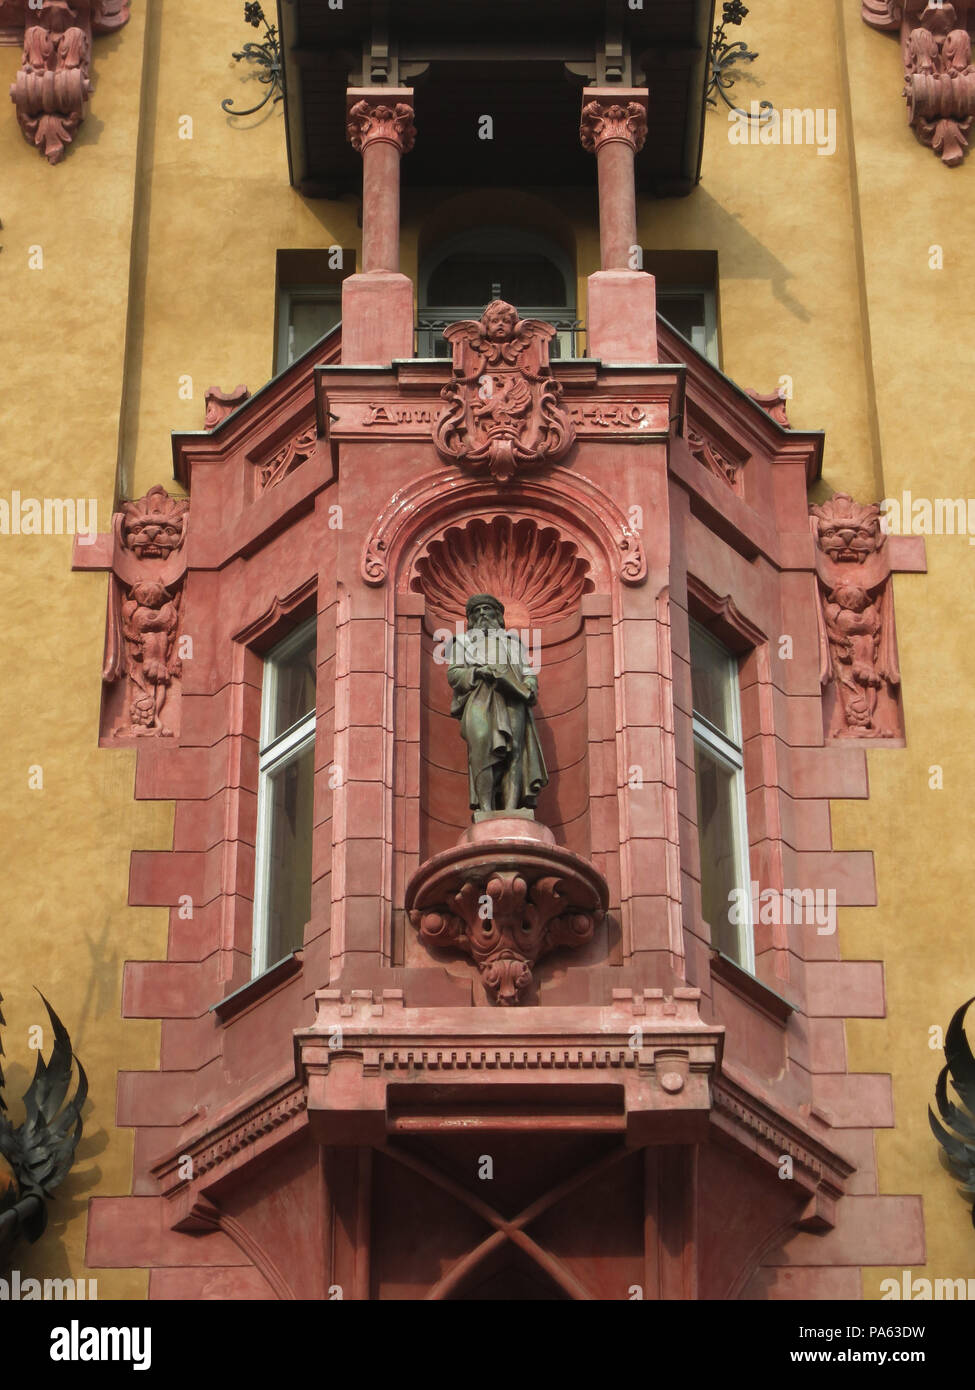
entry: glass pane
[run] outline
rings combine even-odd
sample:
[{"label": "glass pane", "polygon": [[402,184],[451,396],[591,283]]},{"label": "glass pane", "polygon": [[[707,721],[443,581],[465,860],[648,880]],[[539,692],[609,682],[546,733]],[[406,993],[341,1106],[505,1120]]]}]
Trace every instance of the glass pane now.
[{"label": "glass pane", "polygon": [[735,665],[733,659],[723,648],[705,636],[692,625],[690,631],[692,694],[694,712],[700,715],[737,745],[733,702]]},{"label": "glass pane", "polygon": [[701,351],[700,341],[706,342],[706,325],[705,298],[702,293],[682,295],[658,294],[658,303],[659,313],[686,339]]},{"label": "glass pane", "polygon": [[737,915],[744,917],[746,909],[740,897],[732,896],[736,890],[749,887],[740,882],[740,861],[736,809],[736,778],[743,774],[727,770],[701,744],[695,744],[695,753],[701,881],[702,915],[711,928],[711,939],[714,947],[738,963],[743,963],[742,926],[731,921],[730,914],[733,905],[737,907]]},{"label": "glass pane", "polygon": [[562,273],[550,260],[539,254],[493,253],[456,253],[442,260],[431,275],[427,290],[427,304],[441,306],[454,305],[483,306],[496,296],[495,291],[500,284],[500,297],[518,306],[550,305],[563,307],[567,305],[566,285]]},{"label": "glass pane", "polygon": [[293,296],[290,301],[290,327],[289,352],[290,360],[294,361],[310,348],[339,322],[341,315],[340,302],[338,298],[307,297],[301,298]]},{"label": "glass pane", "polygon": [[312,741],[293,759],[269,775],[265,784],[270,803],[269,812],[268,940],[266,965],[270,965],[302,945],[304,928],[310,917],[312,861],[314,746]]},{"label": "glass pane", "polygon": [[303,717],[314,710],[316,701],[315,683],[316,677],[316,633],[314,624],[300,645],[285,656],[272,658],[276,674],[273,686],[275,694],[268,737],[271,741],[290,728]]}]

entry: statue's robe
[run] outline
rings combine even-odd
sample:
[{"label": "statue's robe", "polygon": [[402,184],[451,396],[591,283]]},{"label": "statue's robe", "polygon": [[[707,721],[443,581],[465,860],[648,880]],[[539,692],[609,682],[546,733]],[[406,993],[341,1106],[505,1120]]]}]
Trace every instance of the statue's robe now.
[{"label": "statue's robe", "polygon": [[[478,809],[476,783],[479,775],[490,767],[508,768],[515,743],[510,711],[516,702],[524,708],[525,722],[523,746],[521,751],[522,807],[533,808],[548,778],[531,708],[537,693],[537,680],[527,662],[523,647],[517,635],[498,630],[489,633],[469,632],[452,640],[449,648],[448,681],[454,693],[450,713],[460,719],[461,732],[468,747],[469,781],[469,802],[471,809]],[[493,683],[474,677],[474,667],[487,666],[497,675]]]}]

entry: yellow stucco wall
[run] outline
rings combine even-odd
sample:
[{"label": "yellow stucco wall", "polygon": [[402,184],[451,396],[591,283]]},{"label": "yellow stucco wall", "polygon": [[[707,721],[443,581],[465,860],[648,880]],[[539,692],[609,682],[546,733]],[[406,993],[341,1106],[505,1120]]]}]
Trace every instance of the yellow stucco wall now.
[{"label": "yellow stucco wall", "polygon": [[[358,244],[355,201],[307,201],[289,186],[282,106],[236,121],[219,109],[224,95],[246,102],[257,86],[229,55],[253,34],[236,6],[135,0],[131,22],[119,34],[95,41],[92,113],[62,165],[53,169],[23,141],[10,106],[1,121],[5,421],[0,495],[96,497],[103,531],[117,490],[132,497],[171,479],[170,431],[201,428],[205,387],[261,386],[272,370],[277,249]],[[644,248],[718,250],[723,368],[740,384],[770,391],[784,372],[793,378],[792,422],[827,431],[824,483],[867,500],[887,495],[966,496],[971,451],[958,392],[975,317],[971,242],[964,237],[975,168],[950,171],[912,139],[904,118],[898,43],[863,26],[855,0],[816,0],[797,22],[786,5],[753,6],[741,35],[761,54],[735,96],[837,111],[838,148],[829,158],[808,147],[731,145],[724,107],[708,117],[702,184],[690,198],[641,203],[639,236]],[[120,1019],[122,962],[165,955],[166,911],[126,907],[129,851],[171,844],[172,807],[133,800],[134,754],[96,748],[106,578],[71,573],[68,537],[0,537],[0,593],[8,643],[0,700],[8,776],[0,807],[8,889],[1,970],[10,1097],[27,1081],[27,1027],[42,1020],[31,986],[40,986],[61,1014],[89,1073],[93,1101],[77,1166],[54,1202],[50,1234],[21,1257],[25,1274],[82,1274],[87,1197],[131,1190],[131,1132],[113,1128],[116,1070],[157,1066],[158,1024]],[[963,694],[975,679],[975,629],[966,538],[929,538],[929,575],[898,577],[895,596],[909,746],[869,752],[870,802],[834,806],[835,844],[875,850],[881,908],[841,912],[843,955],[886,960],[890,1016],[848,1026],[852,1068],[893,1072],[897,1129],[879,1140],[882,1191],[924,1193],[930,1273],[944,1277],[974,1274],[969,1218],[940,1166],[924,1115],[940,1060],[927,1037],[971,991],[969,928],[966,912],[966,796],[975,758],[965,737]],[[598,266],[598,240],[587,196],[539,190],[504,200],[507,217],[544,226],[548,201],[576,244],[580,306],[588,274]],[[455,225],[462,212],[429,198],[404,201],[403,270],[416,275],[418,241],[432,217]],[[143,1271],[96,1271],[101,1296],[141,1297],[147,1286]],[[463,215],[499,221],[495,196],[465,199]],[[20,50],[0,47],[0,91],[15,77]],[[944,766],[944,790],[928,790],[930,765]],[[930,245],[944,246],[944,270],[928,269]],[[873,1298],[886,1271],[869,1272],[864,1292]],[[29,768],[43,767],[43,790],[28,790]],[[30,248],[40,246],[44,269],[29,268]],[[183,377],[192,378],[193,399],[180,397]]]}]

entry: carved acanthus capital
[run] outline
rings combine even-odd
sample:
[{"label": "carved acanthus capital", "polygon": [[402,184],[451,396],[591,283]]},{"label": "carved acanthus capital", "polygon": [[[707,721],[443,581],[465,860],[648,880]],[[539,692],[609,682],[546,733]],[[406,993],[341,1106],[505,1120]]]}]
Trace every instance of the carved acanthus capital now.
[{"label": "carved acanthus capital", "polygon": [[630,101],[625,103],[595,100],[583,106],[580,128],[580,138],[584,149],[588,152],[597,154],[603,145],[611,141],[624,142],[636,153],[642,149],[647,135],[647,115],[645,107],[641,103]]},{"label": "carved acanthus capital", "polygon": [[[492,1004],[511,1005],[523,1003],[532,986],[532,967],[539,958],[559,946],[581,947],[590,940],[608,905],[608,891],[601,875],[590,864],[567,851],[526,834],[525,839],[465,840],[457,848],[434,857],[418,870],[407,888],[406,903],[410,921],[428,946],[459,950],[473,958]],[[543,828],[530,826],[535,835]]]},{"label": "carved acanthus capital", "polygon": [[498,299],[487,306],[480,320],[457,321],[443,332],[453,348],[454,380],[440,392],[447,406],[434,427],[434,444],[443,457],[479,471],[489,471],[499,481],[509,481],[516,471],[558,461],[574,441],[574,426],[561,404],[561,386],[549,373],[548,345],[556,331],[552,325],[536,320],[521,320],[515,307]]},{"label": "carved acanthus capital", "polygon": [[379,99],[364,98],[356,102],[349,110],[347,129],[349,139],[356,151],[362,154],[369,144],[381,141],[395,146],[401,155],[411,151],[415,141],[414,108],[403,101],[390,104]]}]

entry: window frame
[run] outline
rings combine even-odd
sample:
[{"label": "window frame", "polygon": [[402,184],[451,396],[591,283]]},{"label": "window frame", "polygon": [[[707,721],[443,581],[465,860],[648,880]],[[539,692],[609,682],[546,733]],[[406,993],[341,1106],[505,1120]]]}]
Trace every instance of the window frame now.
[{"label": "window frame", "polygon": [[338,313],[335,325],[325,331],[324,336],[333,330],[341,320],[342,282],[338,281],[331,283],[315,283],[278,285],[278,328],[275,359],[275,376],[283,371],[302,355],[295,352],[293,346],[292,305],[297,300],[310,300],[337,305]]},{"label": "window frame", "polygon": [[315,743],[318,698],[310,711],[278,735],[271,737],[281,663],[317,632],[317,617],[309,617],[264,654],[258,753],[258,776],[252,937],[251,944],[252,979],[264,974],[287,957],[268,960],[270,939],[270,893],[273,799],[270,793],[271,778]]},{"label": "window frame", "polygon": [[[737,924],[739,956],[734,963],[754,977],[756,968],[754,922],[752,913],[750,848],[748,836],[747,809],[738,657],[700,623],[691,618],[689,622],[690,634],[711,646],[722,658],[725,665],[727,705],[730,714],[731,738],[694,708],[693,681],[691,686],[692,732],[695,755],[695,776],[698,746],[702,747],[722,768],[733,774],[733,789],[731,810],[736,852],[738,887],[744,904],[743,920]],[[700,856],[700,828],[698,824],[698,843]],[[693,651],[691,647],[691,669],[693,673]],[[720,949],[712,939],[712,948]],[[709,930],[713,932],[712,923],[707,923]]]},{"label": "window frame", "polygon": [[[658,282],[656,292],[658,313],[679,336],[715,366],[720,369],[717,317],[717,298],[715,288],[704,283],[662,284]],[[668,299],[686,298],[699,295],[703,302],[704,314],[705,345],[703,349],[696,347],[693,341],[686,338],[668,317],[666,307]]]}]

